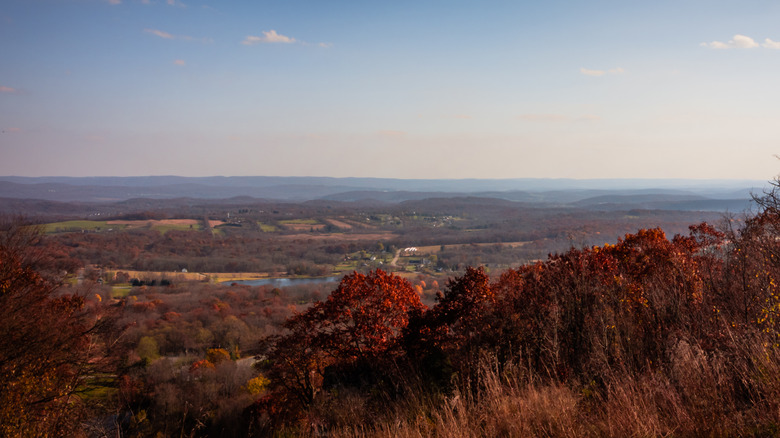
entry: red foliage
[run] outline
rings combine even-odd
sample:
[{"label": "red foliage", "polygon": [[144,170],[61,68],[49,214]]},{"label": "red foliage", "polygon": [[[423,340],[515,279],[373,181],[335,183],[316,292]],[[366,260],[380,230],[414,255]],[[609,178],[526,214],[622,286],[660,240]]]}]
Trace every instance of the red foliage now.
[{"label": "red foliage", "polygon": [[16,221],[6,222],[0,219],[0,436],[69,436],[79,424],[79,404],[73,394],[87,382],[87,376],[100,361],[101,347],[96,338],[100,322],[84,311],[83,297],[72,295],[55,295],[55,289],[60,285],[55,275],[58,270],[59,261],[47,258],[39,233]]},{"label": "red foliage", "polygon": [[164,321],[173,321],[179,319],[181,316],[181,314],[173,311],[168,311],[170,312],[166,312],[163,316]]},{"label": "red foliage", "polygon": [[200,373],[207,369],[214,370],[216,365],[207,359],[203,359],[198,361],[193,362],[189,369],[189,373],[195,374]]},{"label": "red foliage", "polygon": [[424,308],[413,286],[403,278],[378,270],[367,275],[356,272],[343,278],[338,288],[332,292],[325,302],[319,303],[300,317],[308,321],[316,335],[316,344],[331,356],[339,360],[375,359],[395,351],[400,331],[407,325],[410,311]]},{"label": "red foliage", "polygon": [[304,407],[312,403],[323,382],[328,366],[344,367],[355,364],[379,366],[385,361],[401,354],[399,339],[401,331],[408,325],[410,312],[425,309],[411,284],[402,278],[378,270],[365,275],[356,272],[343,278],[338,288],[330,294],[326,302],[319,302],[305,312],[292,317],[284,324],[289,334],[272,339],[268,355],[270,362],[267,374],[275,391],[281,391]]}]

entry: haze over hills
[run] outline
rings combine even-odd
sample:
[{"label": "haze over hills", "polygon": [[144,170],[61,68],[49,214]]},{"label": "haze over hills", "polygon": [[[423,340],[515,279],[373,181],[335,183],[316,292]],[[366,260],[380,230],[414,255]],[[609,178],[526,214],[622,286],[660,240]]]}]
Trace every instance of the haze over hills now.
[{"label": "haze over hills", "polygon": [[[320,199],[347,201],[371,200],[389,202],[436,197],[480,196],[524,202],[565,203],[579,202],[592,198],[589,204],[599,203],[654,202],[709,200],[749,199],[751,193],[760,192],[767,182],[751,180],[616,179],[594,179],[586,180],[564,179],[429,179],[343,178],[317,177],[189,177],[167,176],[132,177],[20,177],[0,177],[0,197],[48,200],[64,202],[113,202],[136,198],[166,199],[183,197],[201,199],[222,199],[244,196],[255,198],[298,202]],[[623,196],[611,200],[609,196]]]},{"label": "haze over hills", "polygon": [[152,176],[142,177],[0,177],[0,212],[52,216],[56,215],[77,216],[110,215],[145,210],[159,210],[181,207],[225,205],[268,205],[276,203],[309,202],[339,204],[397,204],[407,202],[440,202],[447,199],[457,203],[468,203],[478,198],[491,205],[512,205],[516,208],[557,207],[602,211],[641,210],[709,211],[738,213],[751,209],[751,194],[760,194],[767,183],[763,181],[741,180],[606,179],[594,180],[554,179],[494,179],[416,180],[373,178],[281,177],[201,177]]}]

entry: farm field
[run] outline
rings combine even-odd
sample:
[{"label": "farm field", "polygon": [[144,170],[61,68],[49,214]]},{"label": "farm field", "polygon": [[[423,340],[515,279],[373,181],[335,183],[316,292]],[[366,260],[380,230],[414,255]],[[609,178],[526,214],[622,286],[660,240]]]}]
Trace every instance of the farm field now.
[{"label": "farm field", "polygon": [[[207,277],[222,280],[274,277],[319,277],[380,268],[400,272],[412,272],[438,276],[460,272],[467,266],[483,266],[491,270],[508,269],[572,247],[614,242],[618,237],[639,227],[661,227],[670,235],[686,231],[688,225],[703,220],[719,220],[717,213],[635,211],[628,220],[625,212],[606,213],[557,209],[527,209],[520,205],[511,209],[502,204],[497,209],[468,204],[438,205],[422,202],[404,206],[378,206],[357,204],[337,207],[300,204],[272,204],[211,206],[205,211],[188,207],[155,212],[130,212],[127,217],[108,221],[77,219],[49,223],[41,227],[84,265],[94,265],[106,269],[145,273],[162,273],[177,281],[203,281]],[[141,214],[151,215],[149,219],[137,220]],[[191,272],[182,276],[183,268]]]},{"label": "farm field", "polygon": [[353,225],[343,221],[344,220],[331,219],[327,219],[326,222],[337,228],[348,230],[352,229]]},{"label": "farm field", "polygon": [[[449,244],[447,245],[433,245],[413,247],[417,249],[416,251],[410,252],[402,251],[401,256],[413,254],[416,255],[425,255],[436,254],[444,250],[450,250],[462,248],[465,244]],[[491,246],[495,247],[512,248],[517,248],[530,243],[526,241],[520,242],[503,242],[495,243],[497,242],[483,243],[471,243],[466,246],[487,247]]]},{"label": "farm field", "polygon": [[[193,231],[202,230],[202,221],[191,219],[162,219],[158,220],[111,220],[105,221],[83,220],[74,220],[49,223],[42,225],[43,232],[47,234],[78,232],[102,232],[119,231],[144,228],[154,230],[163,234],[171,230],[184,231],[195,230]],[[224,224],[224,221],[210,220],[210,227],[215,227]]]},{"label": "farm field", "polygon": [[283,227],[288,230],[301,232],[310,231],[317,231],[322,230],[326,228],[326,224],[321,223],[315,219],[294,219],[292,220],[282,220],[277,222]]},{"label": "farm field", "polygon": [[225,272],[187,272],[153,271],[124,270],[120,269],[116,270],[105,270],[106,277],[115,278],[117,273],[121,272],[128,275],[131,278],[135,278],[145,280],[157,280],[166,279],[172,281],[209,281],[215,283],[226,281],[249,280],[267,278],[271,275],[268,273],[244,272],[229,273]]},{"label": "farm field", "polygon": [[296,234],[282,235],[280,238],[292,240],[309,239],[317,241],[318,240],[338,240],[346,242],[363,241],[390,240],[398,236],[391,232],[374,232],[372,233],[336,233]]},{"label": "farm field", "polygon": [[90,232],[99,231],[107,231],[109,228],[122,229],[127,226],[118,224],[114,227],[108,225],[108,222],[104,221],[78,220],[70,220],[72,221],[67,221],[48,223],[41,226],[42,231],[47,234],[90,231]]},{"label": "farm field", "polygon": [[261,231],[264,232],[274,232],[278,231],[278,227],[277,227],[273,225],[258,221],[257,224]]}]

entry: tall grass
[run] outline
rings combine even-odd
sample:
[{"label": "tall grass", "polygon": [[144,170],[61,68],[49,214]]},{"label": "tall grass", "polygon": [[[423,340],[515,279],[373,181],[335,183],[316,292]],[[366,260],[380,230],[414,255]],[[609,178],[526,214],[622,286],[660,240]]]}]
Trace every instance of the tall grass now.
[{"label": "tall grass", "polygon": [[375,437],[615,437],[780,436],[780,352],[760,336],[734,336],[728,349],[714,354],[707,354],[697,345],[681,340],[675,345],[669,363],[659,369],[642,373],[613,371],[603,382],[566,383],[540,378],[516,363],[501,370],[487,358],[480,363],[479,381],[459,385],[447,396],[422,396],[425,392],[416,388],[412,377],[406,382],[409,398],[385,400],[380,409],[365,396],[357,392],[345,397],[342,393],[337,399],[320,398],[309,414],[310,431],[302,431],[302,436]]}]

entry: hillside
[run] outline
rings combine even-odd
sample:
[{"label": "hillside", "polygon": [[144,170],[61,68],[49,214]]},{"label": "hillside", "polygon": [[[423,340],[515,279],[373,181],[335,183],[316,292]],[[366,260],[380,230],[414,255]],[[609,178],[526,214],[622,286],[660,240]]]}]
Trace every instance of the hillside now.
[{"label": "hillside", "polygon": [[637,179],[615,180],[510,179],[484,180],[467,179],[461,180],[411,180],[368,178],[257,177],[159,177],[91,177],[87,178],[61,177],[0,177],[0,198],[38,199],[65,202],[113,202],[136,198],[165,199],[177,198],[224,199],[239,196],[297,202],[317,199],[351,201],[371,200],[389,202],[436,197],[478,196],[505,199],[516,201],[566,204],[597,196],[628,196],[640,194],[700,196],[709,199],[750,199],[750,192],[760,192],[765,183],[757,181],[735,180],[643,180]]}]

